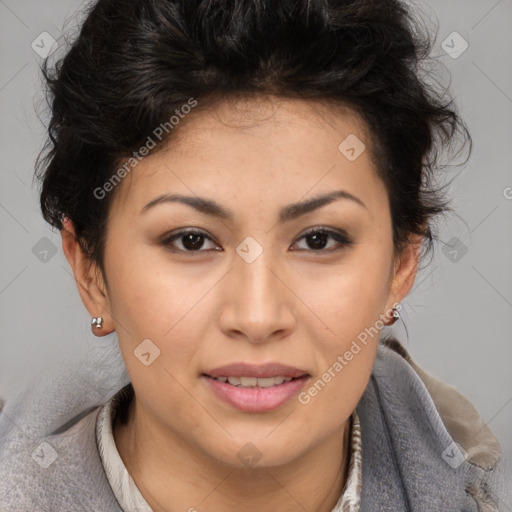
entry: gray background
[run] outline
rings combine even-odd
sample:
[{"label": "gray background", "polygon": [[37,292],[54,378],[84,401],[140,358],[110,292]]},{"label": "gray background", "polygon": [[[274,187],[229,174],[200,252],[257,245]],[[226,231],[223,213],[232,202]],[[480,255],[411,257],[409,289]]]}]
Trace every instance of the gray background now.
[{"label": "gray background", "polygon": [[[512,37],[512,2],[505,0],[438,0],[422,4],[422,10],[440,24],[434,53],[451,74],[451,87],[474,139],[474,153],[466,166],[445,170],[446,177],[454,179],[449,191],[458,216],[440,219],[440,243],[436,244],[433,261],[418,275],[413,291],[404,303],[403,317],[409,333],[408,339],[402,323],[397,324],[396,331],[418,363],[442,380],[448,381],[469,397],[498,436],[507,453],[512,453],[512,170],[510,148],[512,141],[512,72],[510,56]],[[91,402],[100,402],[127,379],[113,335],[97,339],[90,332],[88,315],[82,304],[60,245],[60,234],[51,231],[40,216],[36,186],[31,185],[34,161],[43,141],[44,129],[36,114],[43,107],[38,68],[41,58],[31,47],[33,41],[40,41],[42,32],[47,32],[65,48],[61,39],[64,20],[68,31],[76,22],[73,13],[84,4],[74,0],[54,0],[47,2],[32,0],[0,0],[1,54],[0,87],[0,167],[0,222],[2,234],[0,280],[1,331],[0,344],[0,395],[8,401],[23,389],[33,393],[37,402],[43,375],[51,379],[55,368],[66,369],[74,381],[84,383],[94,368],[99,376],[88,386]],[[456,58],[449,57],[440,43],[455,31],[470,44],[468,49]],[[447,43],[456,48],[458,41],[448,38]]]}]

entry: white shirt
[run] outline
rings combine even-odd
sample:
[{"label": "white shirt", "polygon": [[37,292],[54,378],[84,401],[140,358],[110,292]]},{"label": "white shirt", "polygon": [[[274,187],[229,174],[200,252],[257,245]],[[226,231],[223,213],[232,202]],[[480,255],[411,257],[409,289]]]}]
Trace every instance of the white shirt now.
[{"label": "white shirt", "polygon": [[[120,456],[114,441],[112,430],[113,404],[115,395],[100,409],[96,422],[96,440],[104,469],[113,492],[116,498],[124,512],[153,512],[129,474]],[[351,425],[351,448],[348,477],[342,495],[331,512],[359,512],[362,479],[362,443],[359,417],[354,409]]]}]

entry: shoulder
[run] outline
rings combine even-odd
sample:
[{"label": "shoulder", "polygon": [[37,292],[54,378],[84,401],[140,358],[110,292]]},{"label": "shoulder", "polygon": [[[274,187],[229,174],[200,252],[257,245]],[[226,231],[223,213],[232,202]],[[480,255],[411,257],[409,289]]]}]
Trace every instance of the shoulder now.
[{"label": "shoulder", "polygon": [[[454,442],[458,445],[464,456],[464,460],[471,464],[484,470],[490,470],[496,467],[501,455],[501,448],[497,438],[469,399],[449,383],[441,381],[420,367],[412,358],[404,347],[395,339],[391,338],[384,343],[380,349],[380,355],[375,372],[382,381],[387,373],[388,384],[391,378],[394,389],[398,389],[403,397],[417,401],[428,411],[433,413],[434,409],[439,414],[430,416],[433,430],[437,431],[445,429]],[[396,375],[402,382],[393,382],[391,367],[396,370]]]},{"label": "shoulder", "polygon": [[30,439],[22,434],[2,445],[0,453],[0,510],[5,511],[27,512],[35,510],[44,511],[64,510],[74,512],[97,510],[117,512],[121,510],[112,492],[104,472],[97,446],[95,434],[95,426],[100,407],[96,407],[84,413],[77,419],[71,421],[58,432],[39,439]]},{"label": "shoulder", "polygon": [[[358,406],[363,440],[363,501],[377,505],[379,497],[373,494],[376,489],[386,488],[388,506],[380,505],[379,510],[408,509],[421,510],[427,502],[435,509],[479,510],[474,507],[492,499],[493,490],[488,485],[498,464],[501,452],[499,442],[469,400],[452,386],[437,379],[419,367],[396,339],[380,343],[371,378]],[[497,510],[495,507],[481,510]]]}]

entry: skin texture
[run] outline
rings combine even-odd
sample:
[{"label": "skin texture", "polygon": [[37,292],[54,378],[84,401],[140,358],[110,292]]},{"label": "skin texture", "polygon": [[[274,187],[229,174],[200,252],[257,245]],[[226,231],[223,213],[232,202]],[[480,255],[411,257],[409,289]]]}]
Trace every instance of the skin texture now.
[{"label": "skin texture", "polygon": [[[83,254],[74,237],[71,220],[62,231],[63,249],[72,267],[83,302],[91,316],[102,316],[105,323],[97,335],[105,335],[115,329],[136,396],[128,425],[114,429],[114,437],[120,454],[141,493],[155,511],[190,510],[224,512],[235,510],[330,511],[340,497],[347,474],[349,419],[368,383],[377,348],[377,335],[306,405],[295,397],[273,412],[244,413],[217,399],[200,375],[223,364],[242,361],[256,364],[279,362],[308,371],[313,383],[347,350],[360,333],[374,324],[410,291],[417,269],[421,238],[416,236],[400,255],[395,255],[387,191],[377,175],[371,155],[371,142],[365,125],[351,109],[335,111],[318,102],[267,97],[226,102],[189,115],[164,150],[146,156],[117,188],[108,221],[104,266],[105,278]],[[233,221],[201,214],[189,205],[167,202],[141,212],[144,206],[162,193],[211,198],[233,212]],[[341,189],[359,198],[366,206],[341,198],[301,217],[280,223],[277,214],[282,207]],[[183,237],[163,246],[161,237],[184,228],[195,228],[208,235],[199,250],[186,252]],[[319,250],[317,240],[302,236],[312,226],[346,231],[351,244],[343,246],[330,236]],[[366,150],[352,163],[337,148],[350,133],[366,144]],[[133,353],[143,339],[150,339],[160,350],[160,355],[147,367]],[[249,264],[235,250],[247,236],[253,237],[264,251]],[[254,467],[245,467],[236,455],[250,441],[262,456]]]}]

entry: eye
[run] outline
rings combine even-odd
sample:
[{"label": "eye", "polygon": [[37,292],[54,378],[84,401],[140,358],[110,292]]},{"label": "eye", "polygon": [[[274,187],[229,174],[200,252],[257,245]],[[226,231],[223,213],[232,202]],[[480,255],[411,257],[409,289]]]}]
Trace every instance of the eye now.
[{"label": "eye", "polygon": [[[304,239],[309,246],[309,250],[320,252],[331,252],[352,244],[352,242],[345,233],[323,228],[312,228],[302,235],[298,240]],[[331,244],[329,248],[329,239],[337,243],[338,247],[335,245],[333,249]],[[301,250],[308,250],[308,248],[302,248]]]},{"label": "eye", "polygon": [[[163,237],[160,244],[172,250],[184,252],[204,252],[208,250],[222,250],[207,234],[196,229],[188,229],[172,233]],[[309,248],[299,248],[299,250],[310,250],[318,252],[331,252],[349,245],[353,243],[345,233],[323,228],[312,228],[302,235],[298,240],[305,240]],[[210,242],[212,248],[205,247],[205,242]],[[329,247],[329,239],[335,242],[333,249],[332,242]]]},{"label": "eye", "polygon": [[[205,252],[204,246],[206,241],[211,242],[214,250],[223,250],[216,247],[218,247],[206,233],[193,229],[186,230],[181,230],[175,233],[164,236],[161,241],[162,245],[171,249],[184,252]],[[212,249],[212,247],[206,249]]]}]

